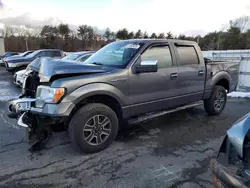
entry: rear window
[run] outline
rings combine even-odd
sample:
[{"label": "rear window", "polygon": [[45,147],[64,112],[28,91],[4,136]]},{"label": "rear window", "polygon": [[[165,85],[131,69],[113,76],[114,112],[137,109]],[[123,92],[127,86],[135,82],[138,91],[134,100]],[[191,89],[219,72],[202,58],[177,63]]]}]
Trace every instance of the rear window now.
[{"label": "rear window", "polygon": [[176,46],[180,61],[179,63],[180,65],[184,65],[199,64],[199,60],[195,49],[194,46]]}]

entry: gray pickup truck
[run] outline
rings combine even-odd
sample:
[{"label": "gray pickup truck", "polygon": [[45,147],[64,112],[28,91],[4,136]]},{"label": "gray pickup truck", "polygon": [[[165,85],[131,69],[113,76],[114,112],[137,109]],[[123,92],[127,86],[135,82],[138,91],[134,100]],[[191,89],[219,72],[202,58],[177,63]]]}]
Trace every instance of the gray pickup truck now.
[{"label": "gray pickup truck", "polygon": [[120,127],[129,123],[133,123],[181,109],[198,105],[204,101],[204,107],[209,115],[218,115],[223,111],[227,100],[227,93],[235,89],[237,84],[238,63],[226,62],[215,62],[203,58],[201,50],[195,42],[179,40],[150,40],[137,39],[112,42],[98,51],[82,64],[60,60],[46,59],[40,64],[40,68],[31,72],[24,82],[22,91],[22,95],[19,99],[9,102],[8,108],[9,112],[9,117],[18,118],[18,124],[25,127],[29,130],[30,139],[35,138],[36,142],[30,149],[34,150],[40,148],[52,133],[59,130],[68,130],[69,136],[73,146],[86,153],[98,152],[109,146],[115,138]]}]

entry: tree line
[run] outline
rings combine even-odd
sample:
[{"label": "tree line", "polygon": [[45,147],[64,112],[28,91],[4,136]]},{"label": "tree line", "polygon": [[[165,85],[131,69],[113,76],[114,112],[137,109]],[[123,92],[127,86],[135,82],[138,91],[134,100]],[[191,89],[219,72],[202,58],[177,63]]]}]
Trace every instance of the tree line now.
[{"label": "tree line", "polygon": [[87,25],[81,25],[74,29],[71,29],[68,24],[59,24],[58,26],[46,25],[41,28],[35,28],[31,26],[18,27],[14,26],[6,26],[0,33],[5,39],[5,45],[6,51],[24,51],[28,49],[53,48],[59,48],[65,51],[74,51],[97,50],[108,43],[117,40],[148,38],[155,39],[176,39],[196,41],[200,46],[202,50],[217,50],[240,49],[250,49],[250,19],[247,15],[234,20],[230,20],[228,24],[224,26],[221,30],[208,33],[204,36],[196,36],[176,35],[170,31],[169,32],[155,33],[150,34],[145,31],[139,30],[135,32],[129,30],[125,28],[121,29],[116,32],[113,31],[108,28],[102,32],[91,26]]}]

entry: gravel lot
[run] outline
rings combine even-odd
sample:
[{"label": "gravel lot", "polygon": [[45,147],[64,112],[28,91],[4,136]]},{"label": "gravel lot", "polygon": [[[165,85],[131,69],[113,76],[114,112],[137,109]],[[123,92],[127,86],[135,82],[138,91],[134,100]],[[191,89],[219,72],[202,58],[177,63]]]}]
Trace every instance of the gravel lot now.
[{"label": "gravel lot", "polygon": [[0,68],[0,115],[0,187],[24,187],[41,188],[56,187],[60,188],[67,187],[105,187],[109,188],[116,187],[132,188],[145,187],[154,187],[159,188],[164,187],[190,187],[194,188],[199,187],[212,187],[209,169],[209,161],[211,157],[215,156],[227,129],[240,117],[250,111],[250,100],[236,99],[230,99],[224,111],[220,116],[214,117],[208,117],[202,107],[185,110],[170,114],[124,130],[120,132],[115,142],[106,150],[96,154],[89,155],[77,153],[72,149],[66,132],[58,133],[54,134],[44,150],[34,153],[28,151],[29,145],[25,137],[25,128],[18,127],[15,120],[7,119],[5,111],[5,100],[16,97],[21,90],[12,84],[12,76],[1,67]]}]

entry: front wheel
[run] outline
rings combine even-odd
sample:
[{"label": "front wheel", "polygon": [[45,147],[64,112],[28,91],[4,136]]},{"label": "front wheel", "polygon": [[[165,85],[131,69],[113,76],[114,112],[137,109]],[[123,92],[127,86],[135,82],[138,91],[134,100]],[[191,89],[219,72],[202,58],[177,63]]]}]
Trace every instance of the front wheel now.
[{"label": "front wheel", "polygon": [[116,113],[109,107],[103,104],[97,103],[91,103],[84,106],[77,111],[73,116],[70,122],[68,129],[70,139],[74,147],[80,150],[85,153],[95,153],[100,151],[108,147],[114,140],[117,134],[119,126],[118,119]]},{"label": "front wheel", "polygon": [[221,86],[214,86],[213,90],[209,99],[204,100],[204,107],[207,113],[212,116],[219,115],[224,109],[226,104],[227,98],[227,94],[225,88]]}]

